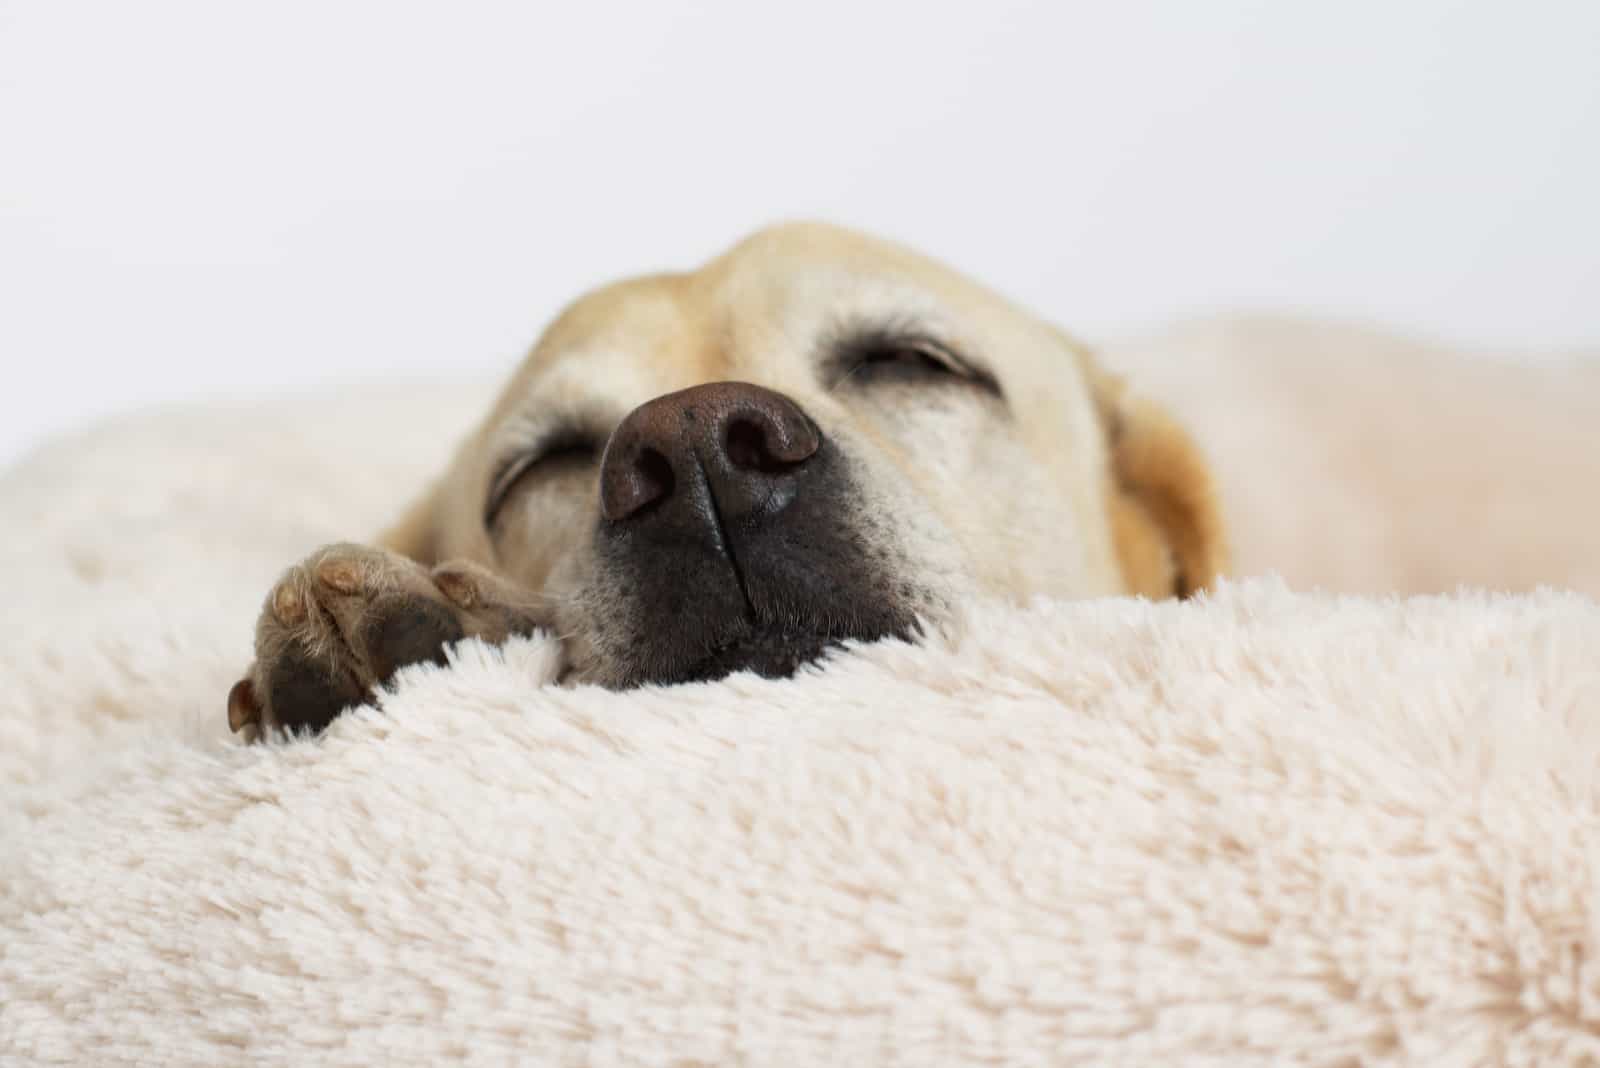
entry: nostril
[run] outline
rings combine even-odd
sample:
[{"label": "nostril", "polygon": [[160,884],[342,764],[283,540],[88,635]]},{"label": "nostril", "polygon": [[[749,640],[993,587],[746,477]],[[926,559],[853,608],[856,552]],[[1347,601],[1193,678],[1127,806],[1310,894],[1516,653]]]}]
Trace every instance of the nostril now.
[{"label": "nostril", "polygon": [[752,421],[745,419],[737,419],[730,422],[726,430],[725,453],[734,465],[742,469],[764,471],[773,469],[777,463],[768,451],[763,429]]},{"label": "nostril", "polygon": [[627,519],[670,497],[675,487],[675,477],[671,463],[663,453],[651,447],[640,448],[630,459],[612,456],[613,449],[609,446],[603,460],[600,481],[600,503],[603,516],[612,522]]},{"label": "nostril", "polygon": [[724,450],[729,460],[736,468],[764,473],[776,473],[790,469],[810,455],[815,449],[815,444],[782,441],[773,442],[770,435],[780,431],[756,419],[740,418],[730,421],[725,432]]},{"label": "nostril", "polygon": [[671,464],[661,452],[652,448],[644,448],[636,461],[635,468],[638,481],[636,510],[670,497],[675,487],[675,478]]}]

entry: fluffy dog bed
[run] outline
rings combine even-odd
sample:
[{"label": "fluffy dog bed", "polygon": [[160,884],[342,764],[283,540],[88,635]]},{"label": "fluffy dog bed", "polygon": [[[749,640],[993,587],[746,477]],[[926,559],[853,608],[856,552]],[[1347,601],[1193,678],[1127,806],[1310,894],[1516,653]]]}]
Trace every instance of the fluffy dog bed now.
[{"label": "fluffy dog bed", "polygon": [[[590,1063],[595,1064],[1583,1064],[1600,1060],[1600,605],[1574,591],[1371,600],[1294,592],[1274,579],[1245,580],[1199,602],[979,605],[924,648],[887,643],[850,652],[789,683],[750,679],[627,694],[542,688],[554,662],[544,639],[458,648],[449,669],[412,668],[374,708],[343,718],[322,740],[244,749],[227,735],[222,698],[249,656],[250,626],[272,576],[316,543],[377,529],[485,401],[486,390],[412,388],[222,412],[174,412],[125,421],[40,451],[0,481],[7,607],[0,661],[0,1064]],[[1550,552],[1551,578],[1585,589],[1588,557]]]}]

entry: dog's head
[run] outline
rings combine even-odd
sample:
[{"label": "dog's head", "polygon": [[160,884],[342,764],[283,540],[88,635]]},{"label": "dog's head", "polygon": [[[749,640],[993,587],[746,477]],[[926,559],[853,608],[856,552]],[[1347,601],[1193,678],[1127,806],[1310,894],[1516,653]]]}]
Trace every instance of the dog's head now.
[{"label": "dog's head", "polygon": [[1222,536],[1206,467],[1187,437],[1163,413],[1131,396],[1065,335],[968,280],[903,248],[830,227],[794,224],[759,233],[696,272],[627,280],[584,297],[553,322],[446,478],[394,534],[395,546],[422,559],[475,558],[540,592],[577,678],[613,686],[712,678],[743,668],[782,676],[841,640],[903,635],[975,594],[1076,597],[1123,593],[1181,596],[1208,584],[1222,568]]}]

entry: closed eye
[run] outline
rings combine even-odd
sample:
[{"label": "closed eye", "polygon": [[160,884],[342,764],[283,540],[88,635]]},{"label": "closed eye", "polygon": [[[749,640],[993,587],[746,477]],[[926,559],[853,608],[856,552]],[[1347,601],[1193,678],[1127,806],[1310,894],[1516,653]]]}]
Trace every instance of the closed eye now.
[{"label": "closed eye", "polygon": [[881,330],[868,330],[849,335],[835,346],[830,363],[832,389],[848,384],[866,387],[881,383],[935,383],[942,380],[973,385],[999,397],[1002,392],[993,376],[964,360],[946,346],[922,335]]},{"label": "closed eye", "polygon": [[517,488],[533,477],[557,473],[594,462],[599,452],[598,442],[589,435],[574,432],[560,434],[509,457],[500,464],[491,480],[484,516],[485,527],[492,527],[503,507]]}]

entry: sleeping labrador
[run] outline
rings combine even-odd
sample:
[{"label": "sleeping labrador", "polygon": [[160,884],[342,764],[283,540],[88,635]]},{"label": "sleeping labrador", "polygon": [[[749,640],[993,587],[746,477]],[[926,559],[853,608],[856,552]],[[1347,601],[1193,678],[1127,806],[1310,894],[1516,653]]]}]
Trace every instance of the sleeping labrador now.
[{"label": "sleeping labrador", "polygon": [[709,680],[742,670],[783,678],[842,642],[912,636],[971,597],[1184,596],[1211,583],[1224,566],[1224,538],[1209,471],[1190,439],[1164,412],[1132,395],[1079,344],[990,291],[904,248],[829,226],[788,225],[759,232],[696,271],[625,280],[581,298],[554,321],[447,470],[375,544],[331,544],[289,569],[268,595],[256,629],[256,662],[227,698],[230,726],[254,738],[282,730],[319,730],[405,664],[443,660],[443,647],[465,637],[497,640],[543,628],[561,640],[567,681],[619,688]]}]

